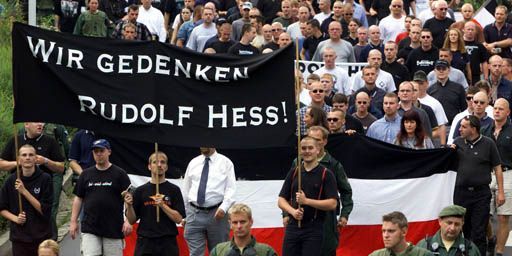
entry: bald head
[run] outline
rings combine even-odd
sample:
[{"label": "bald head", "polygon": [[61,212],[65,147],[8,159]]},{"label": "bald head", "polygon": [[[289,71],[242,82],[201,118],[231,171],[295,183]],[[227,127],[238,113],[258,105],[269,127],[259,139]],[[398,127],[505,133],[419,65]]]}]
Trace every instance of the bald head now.
[{"label": "bald head", "polygon": [[382,64],[382,53],[379,51],[381,50],[373,49],[369,51],[367,62],[368,60],[369,65],[379,69],[381,64]]},{"label": "bald head", "polygon": [[506,99],[502,98],[498,98],[495,102],[493,109],[493,114],[494,120],[498,123],[502,123],[507,122],[507,118],[510,114],[510,108],[509,103]]}]

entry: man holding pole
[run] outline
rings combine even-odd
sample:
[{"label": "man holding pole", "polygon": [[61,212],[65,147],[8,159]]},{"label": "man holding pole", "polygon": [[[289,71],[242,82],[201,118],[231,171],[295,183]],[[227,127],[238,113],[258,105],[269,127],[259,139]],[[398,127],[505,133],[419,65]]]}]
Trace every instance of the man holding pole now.
[{"label": "man holding pole", "polygon": [[26,144],[19,149],[19,161],[20,167],[19,174],[13,173],[9,176],[1,189],[0,196],[0,215],[10,221],[10,239],[12,243],[12,250],[13,256],[33,256],[37,255],[39,243],[51,237],[51,212],[53,188],[50,175],[42,171],[36,164],[36,151],[33,146]]},{"label": "man holding pole", "polygon": [[301,140],[299,150],[302,161],[301,165],[297,168],[293,168],[288,174],[285,180],[278,199],[278,206],[284,211],[290,215],[290,219],[289,223],[286,227],[283,245],[283,256],[308,255],[316,255],[321,251],[323,236],[324,221],[326,212],[335,210],[336,208],[338,195],[337,194],[336,180],[331,171],[319,164],[318,159],[321,147],[317,141],[311,137],[306,137]]},{"label": "man holding pole", "polygon": [[[154,152],[149,159],[148,168],[151,172],[151,180],[147,183],[137,188],[133,194],[126,192],[124,197],[126,212],[126,216],[130,224],[134,224],[137,220],[140,220],[137,232],[137,239],[134,256],[145,255],[178,256],[179,252],[176,237],[178,234],[176,224],[181,222],[185,213],[183,198],[179,187],[169,182],[165,178],[165,174],[168,169],[168,159],[165,153],[161,152]],[[156,211],[160,211],[160,217],[158,221]],[[159,187],[157,192],[157,186]]]},{"label": "man holding pole", "polygon": [[124,170],[109,161],[111,150],[110,143],[104,139],[100,139],[93,142],[92,147],[93,155],[96,165],[83,171],[75,187],[75,198],[73,202],[72,209],[70,227],[70,232],[72,239],[76,238],[79,232],[78,225],[78,216],[83,204],[83,217],[81,220],[82,235],[81,248],[84,256],[94,256],[98,255],[111,256],[118,256],[122,255],[123,247],[123,240],[124,236],[131,232],[131,226],[124,224],[123,217],[123,201],[122,192],[127,190],[130,186],[130,181],[128,176]]}]

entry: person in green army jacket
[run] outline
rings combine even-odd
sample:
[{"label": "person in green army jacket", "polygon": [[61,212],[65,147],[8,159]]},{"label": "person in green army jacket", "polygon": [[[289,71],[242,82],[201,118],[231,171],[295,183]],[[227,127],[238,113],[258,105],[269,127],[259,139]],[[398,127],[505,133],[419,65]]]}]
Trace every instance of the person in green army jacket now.
[{"label": "person in green army jacket", "polygon": [[436,232],[434,236],[425,238],[418,243],[417,246],[428,250],[440,256],[479,256],[481,255],[477,246],[469,240],[464,238],[462,234],[462,229],[464,222],[464,216],[466,212],[466,208],[456,205],[452,205],[444,208],[439,215],[439,221],[440,229]]},{"label": "person in green army jacket", "polygon": [[[327,144],[329,132],[326,128],[319,126],[311,126],[307,132],[307,136],[311,137],[318,141],[320,145],[319,164],[320,164],[332,171],[336,179],[337,188],[340,195],[342,209],[340,213],[339,206],[336,211],[328,212],[326,213],[324,225],[324,233],[321,256],[332,256],[336,255],[336,250],[338,246],[339,238],[338,228],[344,228],[347,224],[349,215],[353,209],[352,190],[343,167],[340,162],[330,155],[324,148]],[[289,219],[288,215],[284,215],[283,220],[284,227],[288,223]],[[296,160],[294,160],[292,168],[295,168]],[[335,216],[339,214],[339,218],[337,221]]]},{"label": "person in green army jacket", "polygon": [[404,214],[400,212],[396,211],[385,215],[382,218],[383,222],[382,227],[382,235],[385,248],[374,251],[368,256],[433,256],[434,254],[426,249],[415,246],[411,243],[407,242],[405,238],[408,230],[408,222]]},{"label": "person in green army jacket", "polygon": [[266,244],[256,242],[255,238],[251,234],[251,228],[253,223],[252,212],[250,207],[242,203],[236,203],[228,210],[230,226],[233,232],[233,238],[229,241],[217,244],[209,255],[212,256],[277,256],[277,254],[272,247]]}]

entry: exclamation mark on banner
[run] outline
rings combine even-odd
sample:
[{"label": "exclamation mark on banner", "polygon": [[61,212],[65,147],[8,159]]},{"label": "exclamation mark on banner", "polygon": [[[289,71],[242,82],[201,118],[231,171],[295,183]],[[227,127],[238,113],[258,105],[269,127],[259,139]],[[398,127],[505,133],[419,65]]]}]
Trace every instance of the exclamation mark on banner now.
[{"label": "exclamation mark on banner", "polygon": [[280,103],[282,103],[282,104],[284,116],[284,123],[288,123],[286,122],[288,121],[286,117],[287,115],[285,102],[284,101]]}]

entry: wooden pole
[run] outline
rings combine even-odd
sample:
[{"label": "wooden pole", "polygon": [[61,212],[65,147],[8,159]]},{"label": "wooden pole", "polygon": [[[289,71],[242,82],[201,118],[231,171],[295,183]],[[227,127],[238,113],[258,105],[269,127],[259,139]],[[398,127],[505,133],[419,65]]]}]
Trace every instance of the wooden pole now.
[{"label": "wooden pole", "polygon": [[[19,159],[18,140],[18,133],[17,129],[16,124],[13,124],[13,130],[15,147],[16,165],[16,171],[17,179],[21,179],[21,174],[19,164]],[[19,213],[23,212],[22,201],[22,197],[18,190],[18,199]]]},{"label": "wooden pole", "polygon": [[[156,178],[155,176],[156,182],[156,196],[159,196],[159,182],[158,165],[159,162],[158,157],[158,143],[155,142],[155,158],[156,164],[154,168],[156,168]],[[159,223],[160,219],[160,211],[158,205],[156,208],[156,222]]]},{"label": "wooden pole", "polygon": [[[295,88],[296,100],[297,114],[298,112],[297,119],[297,131],[298,129],[297,136],[297,164],[296,162],[297,173],[298,191],[302,191],[301,182],[301,150],[300,146],[301,136],[301,126],[300,103],[300,98],[301,86],[302,86],[298,77],[297,71],[299,70],[299,42],[297,37],[295,41],[295,46],[296,58],[294,75],[295,79]],[[299,219],[298,223],[298,227],[301,228],[301,222]],[[298,208],[300,209],[302,205],[298,204]]]}]

